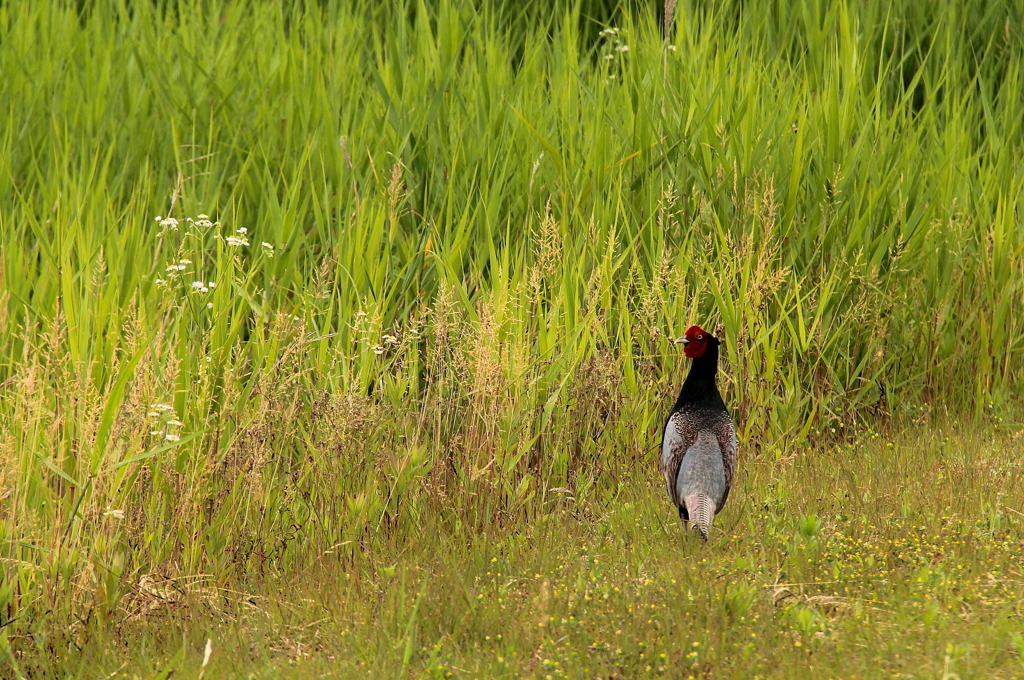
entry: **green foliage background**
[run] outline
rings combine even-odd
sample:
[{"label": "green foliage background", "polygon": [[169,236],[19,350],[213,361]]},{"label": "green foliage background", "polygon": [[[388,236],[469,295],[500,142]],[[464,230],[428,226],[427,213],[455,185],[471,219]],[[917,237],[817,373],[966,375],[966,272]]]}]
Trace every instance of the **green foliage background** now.
[{"label": "green foliage background", "polygon": [[974,420],[1011,412],[1024,375],[1024,32],[1024,11],[1016,2],[679,2],[665,38],[662,8],[594,3],[375,2],[201,2],[0,3],[0,427],[2,431],[0,636],[21,641],[40,620],[116,619],[144,573],[210,574],[221,584],[293,569],[337,545],[338,558],[356,560],[367,545],[403,540],[430,515],[451,526],[506,527],[541,516],[558,493],[601,508],[629,478],[656,477],[653,452],[667,404],[687,367],[667,340],[697,322],[724,338],[723,380],[747,460],[799,443],[840,439],[855,427],[937,415]]}]

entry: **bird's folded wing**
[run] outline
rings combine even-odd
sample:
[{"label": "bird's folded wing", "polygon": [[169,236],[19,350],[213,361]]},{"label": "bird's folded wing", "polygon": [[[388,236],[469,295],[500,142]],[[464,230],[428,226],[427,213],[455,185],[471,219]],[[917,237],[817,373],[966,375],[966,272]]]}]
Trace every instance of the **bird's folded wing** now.
[{"label": "bird's folded wing", "polygon": [[734,426],[731,419],[727,417],[722,426],[719,428],[716,436],[722,453],[724,469],[725,469],[725,492],[720,504],[719,509],[723,506],[731,488],[732,483],[737,462],[737,440]]},{"label": "bird's folded wing", "polygon": [[663,437],[661,461],[661,469],[665,479],[668,493],[674,505],[679,506],[680,502],[676,488],[676,482],[681,464],[686,452],[696,440],[696,431],[686,414],[681,412],[675,412],[668,420]]}]

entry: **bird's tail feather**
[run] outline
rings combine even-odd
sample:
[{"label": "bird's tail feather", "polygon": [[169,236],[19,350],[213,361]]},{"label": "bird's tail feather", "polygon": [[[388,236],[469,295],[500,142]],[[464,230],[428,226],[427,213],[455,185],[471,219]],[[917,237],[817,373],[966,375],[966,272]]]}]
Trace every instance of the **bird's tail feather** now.
[{"label": "bird's tail feather", "polygon": [[699,493],[686,496],[684,500],[691,527],[699,530],[704,540],[707,541],[709,532],[715,512],[715,504],[707,494]]}]

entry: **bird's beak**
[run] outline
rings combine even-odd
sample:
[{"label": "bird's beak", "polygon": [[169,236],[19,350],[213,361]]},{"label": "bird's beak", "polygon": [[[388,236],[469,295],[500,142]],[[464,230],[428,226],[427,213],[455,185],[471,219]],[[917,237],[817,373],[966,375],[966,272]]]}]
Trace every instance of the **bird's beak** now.
[{"label": "bird's beak", "polygon": [[673,340],[674,345],[675,344],[683,344],[684,346],[690,341],[684,336]]}]

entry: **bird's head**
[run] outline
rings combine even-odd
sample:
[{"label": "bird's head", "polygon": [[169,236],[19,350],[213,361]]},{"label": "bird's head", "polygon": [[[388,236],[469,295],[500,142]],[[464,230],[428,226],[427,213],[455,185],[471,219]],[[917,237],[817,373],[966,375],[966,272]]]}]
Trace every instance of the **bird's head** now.
[{"label": "bird's head", "polygon": [[695,359],[701,357],[709,345],[718,343],[717,339],[699,326],[695,325],[689,327],[683,336],[673,342],[684,345],[684,353],[688,358]]}]

